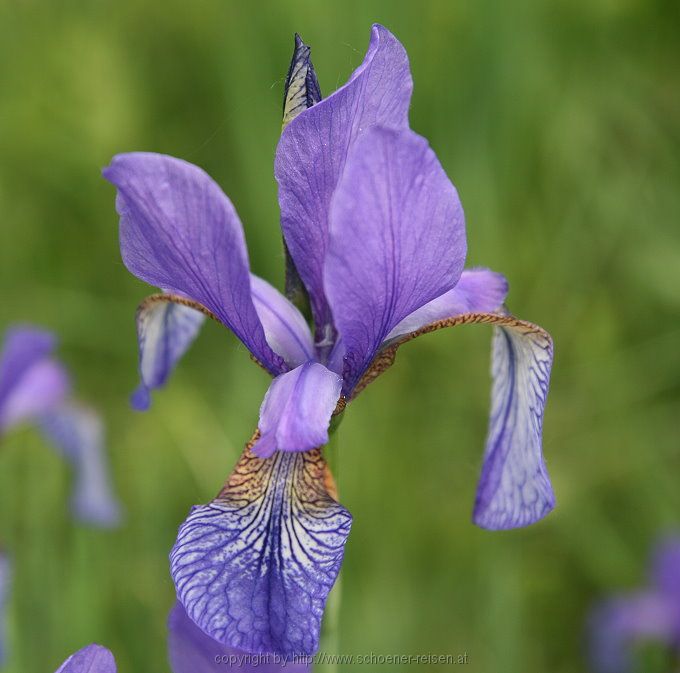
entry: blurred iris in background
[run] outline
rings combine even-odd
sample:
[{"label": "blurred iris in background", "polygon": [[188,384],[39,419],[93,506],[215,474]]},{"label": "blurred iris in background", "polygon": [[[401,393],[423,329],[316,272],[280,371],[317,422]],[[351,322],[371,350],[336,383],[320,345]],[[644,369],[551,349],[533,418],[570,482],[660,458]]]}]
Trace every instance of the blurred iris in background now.
[{"label": "blurred iris in background", "polygon": [[653,550],[646,586],[637,591],[613,596],[603,601],[594,609],[589,621],[589,634],[593,667],[599,673],[675,673],[680,665],[680,536],[662,539]]},{"label": "blurred iris in background", "polygon": [[[40,428],[48,442],[71,464],[74,473],[71,506],[75,517],[85,523],[108,527],[118,525],[121,513],[120,504],[112,491],[103,442],[102,422],[96,412],[72,399],[70,379],[65,368],[54,356],[56,337],[49,332],[30,326],[15,326],[7,329],[0,353],[0,451],[3,435],[24,423],[35,425]],[[6,609],[9,594],[11,569],[9,555],[0,548],[0,665],[4,662]]]}]

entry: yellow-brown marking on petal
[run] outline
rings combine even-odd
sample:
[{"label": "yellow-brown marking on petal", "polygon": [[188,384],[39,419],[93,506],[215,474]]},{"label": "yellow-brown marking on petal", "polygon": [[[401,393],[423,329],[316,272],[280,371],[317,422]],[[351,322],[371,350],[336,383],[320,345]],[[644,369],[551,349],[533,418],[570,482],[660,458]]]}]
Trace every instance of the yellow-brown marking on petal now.
[{"label": "yellow-brown marking on petal", "polygon": [[552,340],[550,335],[542,328],[532,323],[520,319],[508,313],[467,313],[436,321],[407,334],[399,336],[384,346],[378,353],[356,386],[351,396],[352,400],[371,383],[392,366],[395,360],[396,353],[400,346],[420,336],[445,328],[468,324],[486,324],[513,329],[518,329],[527,333],[539,334],[548,340]]}]

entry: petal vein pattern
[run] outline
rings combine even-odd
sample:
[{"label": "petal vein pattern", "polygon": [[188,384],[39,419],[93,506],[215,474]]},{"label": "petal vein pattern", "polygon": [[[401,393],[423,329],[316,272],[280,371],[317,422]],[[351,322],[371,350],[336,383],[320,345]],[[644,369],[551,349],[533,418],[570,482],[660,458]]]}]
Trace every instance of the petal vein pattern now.
[{"label": "petal vein pattern", "polygon": [[326,599],[338,574],[351,524],[351,515],[329,495],[327,467],[319,449],[304,453],[277,453],[269,459],[259,459],[250,450],[257,433],[244,452],[221,494],[210,504],[195,508],[181,527],[171,555],[171,568],[178,596],[192,620],[209,635],[222,644],[248,651],[284,654],[312,654],[317,650],[321,620]]}]

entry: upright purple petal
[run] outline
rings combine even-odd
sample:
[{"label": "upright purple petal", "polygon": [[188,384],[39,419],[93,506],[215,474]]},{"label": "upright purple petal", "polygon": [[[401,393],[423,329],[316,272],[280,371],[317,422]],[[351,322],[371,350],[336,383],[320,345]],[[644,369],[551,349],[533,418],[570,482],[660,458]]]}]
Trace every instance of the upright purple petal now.
[{"label": "upright purple petal", "polygon": [[69,392],[70,384],[68,376],[63,367],[50,359],[56,344],[56,338],[49,332],[30,327],[16,327],[7,330],[0,358],[0,434],[10,426],[33,417],[59,404]]},{"label": "upright purple petal", "polygon": [[292,368],[314,358],[314,344],[311,332],[305,319],[298,309],[285,297],[278,290],[262,279],[251,273],[251,282],[252,294],[255,307],[264,329],[266,338],[272,350],[282,357],[288,366]]},{"label": "upright purple petal", "polygon": [[82,521],[101,526],[114,526],[119,523],[121,515],[120,505],[113,493],[104,446],[104,432],[102,422],[96,413],[84,407],[69,404],[61,407],[43,417],[41,423],[43,430],[48,438],[72,465],[74,470],[74,483],[71,502],[74,515]]},{"label": "upright purple petal", "polygon": [[335,322],[345,346],[345,392],[351,391],[392,329],[411,313],[455,286],[462,272],[466,251],[463,211],[455,189],[425,140],[409,130],[397,131],[375,127],[363,133],[355,143],[331,205],[329,242],[324,279]]},{"label": "upright purple petal", "polygon": [[269,459],[259,459],[250,450],[250,443],[218,498],[208,505],[195,507],[181,527],[170,557],[172,574],[179,598],[191,619],[209,636],[224,645],[255,653],[290,655],[313,654],[318,648],[321,621],[327,597],[338,575],[351,523],[351,515],[329,495],[327,469],[319,450],[292,453],[278,452]]},{"label": "upright purple petal", "polygon": [[150,391],[164,386],[170,374],[179,360],[194,341],[205,319],[205,315],[194,308],[172,301],[169,295],[154,295],[142,302],[137,311],[136,322],[139,351],[139,362],[140,384],[132,396],[131,401],[134,408],[140,411],[148,409],[150,402]]},{"label": "upright purple petal", "polygon": [[465,313],[494,312],[501,309],[505,301],[508,291],[508,283],[504,276],[488,269],[477,268],[463,271],[459,280],[454,288],[424,305],[402,320],[387,336],[386,341],[417,330],[431,323]]},{"label": "upright purple petal", "polygon": [[309,673],[311,666],[306,664],[292,662],[288,657],[276,654],[255,654],[222,645],[203,632],[187,615],[179,600],[170,612],[168,623],[168,650],[172,673],[218,673],[222,671],[228,671],[244,673]]},{"label": "upright purple petal", "polygon": [[397,39],[382,26],[373,25],[369,47],[363,62],[354,72],[346,84],[328,97],[299,114],[284,129],[276,152],[275,173],[279,186],[279,199],[281,210],[281,223],[287,245],[298,271],[308,290],[317,327],[322,330],[331,322],[330,310],[324,295],[323,270],[328,238],[328,211],[332,195],[344,168],[348,152],[361,133],[375,124],[404,129],[408,126],[408,110],[412,89],[412,82],[406,52]]},{"label": "upright purple petal", "polygon": [[11,565],[8,556],[0,549],[0,667],[4,666],[7,656],[7,630],[6,626],[7,614],[11,582]]},{"label": "upright purple petal", "polygon": [[325,445],[328,441],[328,428],[332,414],[337,405],[342,387],[342,377],[316,362],[307,362],[293,370],[281,375],[273,380],[261,406],[259,423],[260,439],[255,443],[254,451],[258,456],[265,458],[271,456],[275,450],[284,451],[305,451]]},{"label": "upright purple petal", "polygon": [[59,668],[55,673],[116,673],[117,669],[113,655],[108,649],[96,644],[91,644],[78,651],[69,657]]},{"label": "upright purple petal", "polygon": [[165,290],[184,295],[203,305],[231,329],[261,363],[275,375],[285,370],[283,362],[269,347],[251,297],[248,257],[241,223],[232,204],[213,180],[198,167],[175,158],[151,153],[134,153],[116,156],[103,175],[118,188],[117,207],[120,217],[120,241],[123,260],[129,270],[141,279]]},{"label": "upright purple petal", "polygon": [[590,656],[596,673],[632,673],[633,656],[635,647],[646,642],[654,642],[672,647],[677,643],[677,632],[672,604],[661,595],[653,592],[640,592],[627,596],[621,596],[604,602],[595,609],[589,620],[589,634]]}]

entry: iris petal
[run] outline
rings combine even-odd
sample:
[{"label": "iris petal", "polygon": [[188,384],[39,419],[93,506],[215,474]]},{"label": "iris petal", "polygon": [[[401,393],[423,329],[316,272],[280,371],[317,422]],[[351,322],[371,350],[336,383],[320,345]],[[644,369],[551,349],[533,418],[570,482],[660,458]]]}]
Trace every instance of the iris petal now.
[{"label": "iris petal", "polygon": [[487,269],[477,268],[463,271],[459,280],[454,288],[418,309],[401,321],[387,336],[386,341],[417,330],[431,323],[460,314],[478,312],[495,312],[504,304],[508,291],[508,282],[502,274]]},{"label": "iris petal", "polygon": [[246,673],[307,673],[312,669],[309,665],[292,663],[279,655],[267,654],[254,654],[222,645],[203,632],[187,615],[181,603],[177,601],[168,618],[168,643],[169,659],[173,673],[216,673],[227,671]]},{"label": "iris petal", "polygon": [[342,386],[342,380],[340,376],[316,362],[308,362],[293,370],[277,377],[271,384],[262,404],[260,412],[259,428],[261,435],[253,450],[261,457],[270,457],[275,450],[286,451],[306,451],[328,443],[328,429],[331,417],[338,403]]},{"label": "iris petal", "polygon": [[490,420],[483,465],[472,520],[482,528],[503,529],[526,526],[544,517],[554,508],[555,499],[542,454],[542,426],[553,356],[553,342],[549,334],[538,326],[503,313],[466,313],[429,324],[413,332],[397,337],[382,348],[353,392],[355,397],[371,382],[393,364],[396,352],[401,345],[421,335],[446,327],[476,323],[495,326],[492,353],[492,374],[493,382]]},{"label": "iris petal", "polygon": [[339,572],[351,523],[351,515],[330,496],[328,488],[329,475],[320,451],[287,453],[279,452],[269,459],[261,459],[253,454],[250,442],[220,495],[210,504],[194,508],[180,528],[171,556],[171,568],[178,596],[192,620],[209,636],[224,645],[248,651],[281,654],[313,654],[318,648],[320,626],[326,600]]},{"label": "iris petal", "polygon": [[0,358],[0,433],[16,423],[33,418],[37,415],[61,403],[70,392],[70,381],[65,369],[50,358],[56,344],[56,338],[49,332],[31,327],[15,327],[7,330]]},{"label": "iris petal", "polygon": [[91,644],[78,651],[69,657],[55,673],[116,673],[117,669],[114,658],[109,650],[97,644]]},{"label": "iris petal", "polygon": [[345,351],[345,394],[350,392],[370,363],[383,341],[394,327],[411,313],[454,287],[461,276],[466,252],[464,217],[457,193],[425,139],[409,130],[399,131],[375,127],[363,133],[355,143],[331,205],[329,242],[324,275],[325,286],[336,326],[343,340]]},{"label": "iris petal", "polygon": [[263,279],[251,274],[251,284],[253,300],[265,332],[266,339],[273,350],[283,358],[288,366],[295,367],[313,358],[314,354],[314,345],[312,336],[308,325],[300,311],[284,296],[277,290]]},{"label": "iris petal", "polygon": [[150,402],[150,391],[163,386],[177,363],[195,339],[205,319],[205,315],[194,307],[180,303],[181,298],[166,294],[152,296],[143,301],[137,310],[136,321],[139,350],[139,369],[141,382],[131,399],[134,408],[141,411],[148,409]]},{"label": "iris petal", "polygon": [[188,297],[204,306],[236,334],[256,358],[275,376],[285,369],[282,359],[272,351],[267,342],[251,296],[248,256],[241,223],[232,204],[218,186],[204,171],[189,163],[167,156],[149,153],[117,155],[103,175],[118,188],[117,207],[120,217],[120,241],[123,260],[129,270],[140,279],[168,291]]},{"label": "iris petal", "polygon": [[121,512],[120,504],[113,493],[104,446],[104,432],[102,423],[98,415],[88,408],[72,404],[64,405],[42,417],[41,426],[48,438],[71,464],[74,471],[74,484],[71,502],[74,515],[82,521],[101,526],[115,526],[120,522]]},{"label": "iris petal", "polygon": [[281,209],[281,224],[286,242],[297,269],[308,290],[316,324],[321,332],[332,320],[323,287],[323,266],[328,242],[328,212],[331,198],[344,167],[348,152],[356,139],[363,131],[376,124],[398,128],[407,128],[412,84],[407,55],[399,41],[383,26],[373,25],[369,47],[363,62],[354,72],[346,84],[328,97],[299,114],[284,129],[276,152],[275,173],[279,188],[279,201]]}]

